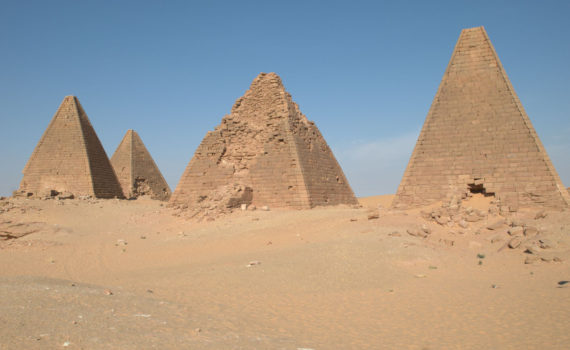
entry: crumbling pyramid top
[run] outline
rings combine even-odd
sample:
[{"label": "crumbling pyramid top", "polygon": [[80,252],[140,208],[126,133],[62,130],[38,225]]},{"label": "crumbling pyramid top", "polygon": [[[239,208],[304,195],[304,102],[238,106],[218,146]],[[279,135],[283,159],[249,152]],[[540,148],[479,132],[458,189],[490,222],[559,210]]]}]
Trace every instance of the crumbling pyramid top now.
[{"label": "crumbling pyramid top", "polygon": [[476,27],[462,31],[427,117],[394,200],[393,206],[416,206],[428,204],[451,197],[464,197],[474,193],[482,193],[495,196],[500,204],[514,210],[521,206],[538,205],[556,207],[565,207],[570,203],[570,199],[513,88],[483,27]]},{"label": "crumbling pyramid top", "polygon": [[112,157],[111,162],[117,176],[122,187],[124,193],[127,198],[136,198],[140,196],[147,195],[153,199],[164,200],[168,200],[171,194],[170,189],[153,159],[136,131],[132,130],[128,130]]},{"label": "crumbling pyramid top", "polygon": [[84,110],[76,97],[72,96],[66,96],[43,135],[23,170],[24,176],[20,185],[19,193],[29,196],[47,196],[62,193],[72,194],[76,196],[90,196],[102,198],[123,197],[122,191],[105,152]]},{"label": "crumbling pyramid top", "polygon": [[343,204],[356,204],[356,199],[341,169],[317,127],[304,116],[285,89],[279,76],[274,73],[262,73],[254,79],[246,93],[236,101],[229,114],[224,117],[220,125],[206,135],[186,169],[171,199],[172,203],[182,203],[199,210],[209,207],[220,208],[240,204],[292,208],[308,208],[318,205]]}]

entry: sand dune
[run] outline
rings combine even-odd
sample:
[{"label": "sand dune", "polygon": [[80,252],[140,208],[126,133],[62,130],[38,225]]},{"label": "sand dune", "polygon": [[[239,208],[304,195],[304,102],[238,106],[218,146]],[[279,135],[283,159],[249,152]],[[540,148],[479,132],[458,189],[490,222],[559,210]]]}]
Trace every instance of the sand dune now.
[{"label": "sand dune", "polygon": [[[570,226],[569,212],[546,211],[546,217],[536,218],[537,209],[520,210],[514,218],[536,226],[540,232],[526,243],[541,238],[552,245],[536,252],[540,258],[527,265],[523,246],[513,249],[504,246],[510,238],[507,225],[493,231],[484,228],[501,216],[489,215],[458,233],[456,227],[444,226],[422,217],[427,209],[396,211],[388,209],[390,196],[361,198],[362,208],[334,207],[305,210],[238,211],[211,222],[189,222],[159,202],[148,200],[8,200],[0,201],[2,230],[34,231],[17,238],[0,239],[0,342],[2,349],[39,349],[67,347],[81,349],[302,349],[460,349],[566,349],[570,343],[570,288],[557,282],[570,279],[568,230]],[[424,225],[431,232],[425,239],[411,235],[406,231]],[[465,205],[487,207],[486,198],[475,198]],[[377,219],[368,219],[371,213],[379,215]]]}]

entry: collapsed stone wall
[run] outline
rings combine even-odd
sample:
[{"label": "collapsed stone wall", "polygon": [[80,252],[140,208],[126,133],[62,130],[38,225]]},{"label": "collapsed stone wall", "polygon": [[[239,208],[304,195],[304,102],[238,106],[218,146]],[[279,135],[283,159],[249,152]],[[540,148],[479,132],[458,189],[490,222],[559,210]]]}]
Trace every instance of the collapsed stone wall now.
[{"label": "collapsed stone wall", "polygon": [[494,196],[503,204],[516,211],[519,206],[541,205],[552,207],[566,207],[570,202],[570,197],[563,189],[562,184],[508,79],[483,27],[463,30],[429,112],[394,201],[394,206],[420,206],[455,196],[464,197],[471,192],[479,192]]},{"label": "collapsed stone wall", "polygon": [[103,198],[122,197],[122,192],[106,154],[95,132],[78,100],[73,96],[66,96],[39,142],[23,171],[24,175],[16,195],[35,196],[41,197],[50,196],[54,193],[70,193],[76,197],[85,196],[91,196]]},{"label": "collapsed stone wall", "polygon": [[[317,128],[302,115],[290,96],[285,90],[279,77],[273,73],[266,74],[262,73],[253,81],[249,90],[234,105],[230,114],[224,117],[220,125],[206,135],[186,169],[171,199],[172,203],[186,203],[190,206],[207,197],[218,189],[228,185],[249,188],[252,192],[251,200],[248,205],[296,208],[310,208],[317,205],[334,204],[356,204],[356,200],[341,169]],[[241,204],[234,201],[234,205]]]}]

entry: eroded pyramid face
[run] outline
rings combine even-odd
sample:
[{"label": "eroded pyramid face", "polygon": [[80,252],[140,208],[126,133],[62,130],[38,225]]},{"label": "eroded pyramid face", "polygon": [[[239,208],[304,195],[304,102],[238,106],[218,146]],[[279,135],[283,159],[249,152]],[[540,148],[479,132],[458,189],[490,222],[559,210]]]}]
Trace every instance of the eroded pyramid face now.
[{"label": "eroded pyramid face", "polygon": [[496,197],[501,204],[515,209],[520,206],[539,205],[558,207],[568,206],[570,199],[516,94],[483,27],[462,30],[449,64],[429,112],[394,201],[394,206],[418,206],[428,204],[453,196],[462,197],[474,192]]},{"label": "eroded pyramid face", "polygon": [[231,114],[224,117],[220,125],[206,135],[186,169],[171,199],[172,203],[182,203],[200,210],[211,207],[224,209],[242,204],[261,206],[299,208],[308,208],[319,205],[343,204],[357,204],[356,199],[338,163],[317,127],[304,116],[284,88],[280,78],[274,73],[261,73],[252,83],[245,95],[237,100],[232,109]]},{"label": "eroded pyramid face", "polygon": [[63,193],[75,196],[90,196],[102,198],[123,197],[122,191],[105,152],[87,116],[76,97],[72,96],[66,96],[35,149],[23,172],[24,176],[21,182],[18,192],[27,196],[48,196]]}]

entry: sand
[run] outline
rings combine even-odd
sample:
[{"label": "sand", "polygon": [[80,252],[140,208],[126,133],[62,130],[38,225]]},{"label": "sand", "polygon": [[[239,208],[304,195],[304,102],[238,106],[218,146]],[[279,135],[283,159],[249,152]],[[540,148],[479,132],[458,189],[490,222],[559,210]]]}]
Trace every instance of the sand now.
[{"label": "sand", "polygon": [[[0,349],[449,349],[567,349],[570,342],[570,286],[557,284],[570,278],[570,211],[546,211],[546,217],[534,219],[539,209],[523,209],[509,216],[537,227],[540,235],[526,240],[546,239],[552,246],[536,252],[537,260],[530,264],[523,263],[530,256],[522,246],[513,250],[505,246],[509,239],[508,225],[492,231],[483,227],[502,217],[494,214],[460,233],[457,227],[443,226],[422,217],[429,208],[404,211],[388,210],[391,196],[360,198],[361,208],[343,206],[302,210],[238,211],[211,222],[190,222],[159,201],[146,200],[37,200],[11,199],[0,201],[0,233],[12,232],[12,238],[0,241]],[[406,230],[423,226],[432,232],[425,238],[411,236]],[[489,206],[489,198],[474,198],[462,205],[483,208]],[[377,219],[368,219],[371,213],[379,215]]]}]

